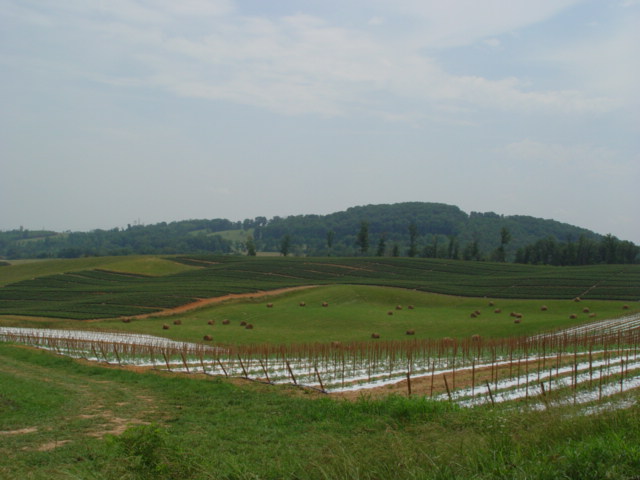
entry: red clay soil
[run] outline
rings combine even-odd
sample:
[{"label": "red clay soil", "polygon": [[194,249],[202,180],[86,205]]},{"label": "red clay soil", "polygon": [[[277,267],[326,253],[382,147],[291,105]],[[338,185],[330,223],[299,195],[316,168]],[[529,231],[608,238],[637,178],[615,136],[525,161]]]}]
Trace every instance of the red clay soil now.
[{"label": "red clay soil", "polygon": [[304,289],[315,288],[314,284],[307,286],[292,287],[266,291],[262,291],[240,294],[230,294],[218,297],[198,299],[197,301],[193,302],[169,309],[165,309],[159,312],[127,317],[134,319],[141,319],[145,318],[172,315],[197,309],[208,305],[221,303],[230,300],[246,298],[250,299],[271,296]]}]

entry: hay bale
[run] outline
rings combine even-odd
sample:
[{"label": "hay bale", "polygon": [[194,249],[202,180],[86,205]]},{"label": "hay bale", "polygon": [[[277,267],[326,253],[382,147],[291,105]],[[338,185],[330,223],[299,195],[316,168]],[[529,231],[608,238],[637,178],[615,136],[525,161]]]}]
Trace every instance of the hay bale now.
[{"label": "hay bale", "polygon": [[498,308],[499,309],[495,309],[494,312],[495,313],[497,314],[502,313],[502,310]]},{"label": "hay bale", "polygon": [[407,307],[409,310],[413,310],[415,308],[414,305],[408,305],[408,307]]},{"label": "hay bale", "polygon": [[322,302],[322,307],[328,307],[329,303],[328,305],[328,302],[324,301],[326,302]]},{"label": "hay bale", "polygon": [[397,310],[401,310],[404,308],[400,305],[396,305],[395,309]]},{"label": "hay bale", "polygon": [[163,324],[162,328],[164,329],[162,330],[168,330],[170,328],[168,324]]},{"label": "hay bale", "polygon": [[254,328],[253,324],[248,323],[247,325],[246,323],[245,329],[252,329]]},{"label": "hay bale", "polygon": [[407,330],[406,333],[406,335],[415,335],[415,330]]},{"label": "hay bale", "polygon": [[471,336],[471,340],[474,342],[479,342],[481,340],[481,336],[477,334],[475,334]]},{"label": "hay bale", "polygon": [[215,320],[210,320],[206,323],[208,323],[208,325],[215,325]]},{"label": "hay bale", "polygon": [[224,319],[223,321],[222,319],[222,324],[225,325],[226,325],[230,324],[230,320],[228,319]]},{"label": "hay bale", "polygon": [[516,313],[516,318],[518,319],[520,319],[524,316],[520,313]]},{"label": "hay bale", "polygon": [[511,317],[516,317],[517,313],[512,311],[510,314]]},{"label": "hay bale", "polygon": [[332,341],[331,343],[331,347],[334,348],[340,348],[342,345],[343,344],[339,341]]},{"label": "hay bale", "polygon": [[590,314],[589,315],[590,318],[595,318],[597,316],[596,313],[592,313]]},{"label": "hay bale", "polygon": [[306,303],[304,302],[300,302],[299,305],[301,307],[305,307],[306,305]]},{"label": "hay bale", "polygon": [[571,319],[576,319],[577,317],[577,315],[575,314],[570,314],[569,317]]},{"label": "hay bale", "polygon": [[372,339],[378,339],[380,338],[380,334],[376,333],[372,333],[371,336]]},{"label": "hay bale", "polygon": [[492,301],[490,301],[488,304],[488,306],[492,307],[496,304]]},{"label": "hay bale", "polygon": [[547,311],[548,309],[549,308],[545,305],[542,305],[540,309],[542,310],[540,311]]},{"label": "hay bale", "polygon": [[266,304],[267,308],[273,308],[273,303],[268,303]]},{"label": "hay bale", "polygon": [[240,326],[246,326],[247,324],[247,322],[245,321],[241,321],[240,324]]},{"label": "hay bale", "polygon": [[182,321],[180,320],[174,320],[173,323],[175,325],[181,325],[182,323]]},{"label": "hay bale", "polygon": [[204,335],[203,340],[206,341],[212,341],[213,339],[211,335]]},{"label": "hay bale", "polygon": [[584,308],[583,308],[582,312],[585,313],[589,313],[590,311],[590,309],[586,307]]},{"label": "hay bale", "polygon": [[472,312],[470,315],[471,318],[476,318],[477,316],[475,312]]},{"label": "hay bale", "polygon": [[482,315],[480,314],[482,313],[478,310],[475,310],[474,313],[478,316]]},{"label": "hay bale", "polygon": [[574,297],[574,302],[579,302],[581,301],[580,297],[576,297],[575,299]]},{"label": "hay bale", "polygon": [[386,313],[390,316],[393,315],[393,311],[389,310],[391,311],[389,311]]},{"label": "hay bale", "polygon": [[626,304],[621,307],[625,310],[628,310],[629,309],[629,305]]},{"label": "hay bale", "polygon": [[131,321],[131,319],[129,318],[123,318],[122,321],[124,323],[130,323]]},{"label": "hay bale", "polygon": [[516,318],[515,320],[514,318],[514,323],[517,324],[521,323],[521,319],[520,318]]}]

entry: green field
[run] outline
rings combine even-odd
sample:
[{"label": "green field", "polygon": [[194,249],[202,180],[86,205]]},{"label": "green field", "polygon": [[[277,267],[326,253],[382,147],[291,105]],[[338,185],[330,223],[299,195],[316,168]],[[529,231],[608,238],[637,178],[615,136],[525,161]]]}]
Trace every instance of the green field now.
[{"label": "green field", "polygon": [[[629,408],[588,415],[570,405],[540,412],[517,404],[465,408],[419,395],[375,399],[362,395],[358,401],[347,401],[291,386],[266,385],[246,380],[134,370],[92,364],[25,347],[0,343],[0,478],[53,479],[475,479],[636,479],[640,470],[640,414],[634,390],[624,394]],[[640,265],[567,268],[400,258],[341,258],[151,257],[141,256],[17,262],[0,268],[0,325],[131,331],[200,342],[206,333],[215,343],[240,345],[321,342],[372,342],[371,333],[379,333],[381,341],[452,337],[518,337],[640,311]],[[136,318],[125,324],[120,317],[159,312],[200,299],[233,294],[253,294],[254,298],[233,299],[167,317]],[[311,287],[269,296],[269,290],[305,286]],[[515,324],[511,312],[523,314],[521,323]],[[252,330],[239,326],[242,321],[252,323]]]},{"label": "green field", "polygon": [[587,416],[573,416],[571,407],[545,412],[484,407],[467,410],[425,398],[392,396],[382,400],[362,399],[356,402],[338,401],[316,394],[285,387],[152,372],[141,373],[84,364],[47,353],[0,344],[0,378],[2,410],[0,417],[0,478],[17,479],[324,479],[634,479],[640,469],[640,410],[636,408]]},{"label": "green field", "polygon": [[398,258],[321,258],[175,257],[164,259],[153,257],[132,258],[112,257],[104,259],[83,259],[71,263],[48,261],[3,267],[0,273],[0,315],[12,315],[85,320],[147,314],[189,303],[197,299],[307,285],[364,285],[394,287],[426,292],[469,297],[515,299],[545,299],[568,300],[578,297],[588,300],[617,300],[636,303],[640,298],[640,265],[609,265],[565,268],[441,260]]}]

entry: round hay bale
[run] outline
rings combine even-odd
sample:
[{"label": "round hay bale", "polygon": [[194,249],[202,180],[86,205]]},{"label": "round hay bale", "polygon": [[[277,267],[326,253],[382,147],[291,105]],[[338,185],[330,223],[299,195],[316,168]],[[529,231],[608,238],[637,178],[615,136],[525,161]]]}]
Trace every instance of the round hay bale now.
[{"label": "round hay bale", "polygon": [[339,341],[332,341],[331,343],[331,347],[334,348],[340,348],[342,345],[343,344]]},{"label": "round hay bale", "polygon": [[162,328],[164,329],[162,330],[168,330],[170,328],[168,324],[163,324]]},{"label": "round hay bale", "polygon": [[245,329],[252,329],[254,328],[253,324],[248,323],[247,325],[246,323]]},{"label": "round hay bale", "polygon": [[629,309],[629,305],[626,304],[621,307],[625,310],[628,310]]},{"label": "round hay bale", "polygon": [[491,301],[487,304],[491,307],[492,307],[496,304],[492,301]]},{"label": "round hay bale", "polygon": [[569,317],[571,319],[576,319],[577,317],[577,315],[575,314],[570,314]]},{"label": "round hay bale", "polygon": [[596,313],[590,313],[589,316],[591,318],[595,318],[597,316]]},{"label": "round hay bale", "polygon": [[208,325],[215,325],[215,320],[210,320],[206,323],[208,323]]},{"label": "round hay bale", "polygon": [[479,342],[481,340],[481,336],[477,334],[475,334],[471,336],[471,340],[474,342]]},{"label": "round hay bale", "polygon": [[122,321],[124,323],[130,323],[131,321],[131,319],[129,318],[123,318]]},{"label": "round hay bale", "polygon": [[548,309],[549,308],[545,305],[542,305],[540,309],[542,310],[540,311],[547,311]]},{"label": "round hay bale", "polygon": [[247,324],[247,322],[245,321],[241,321],[240,324],[240,326],[246,326]]},{"label": "round hay bale", "polygon": [[396,305],[395,309],[397,310],[401,310],[404,308],[400,305]]},{"label": "round hay bale", "polygon": [[514,318],[514,323],[517,324],[521,323],[521,319],[520,318],[516,318],[515,320]]},{"label": "round hay bale", "polygon": [[326,302],[322,302],[322,307],[327,307],[329,306],[328,302],[324,301]]},{"label": "round hay bale", "polygon": [[273,303],[268,303],[266,304],[267,308],[273,308]]},{"label": "round hay bale", "polygon": [[585,313],[589,313],[590,311],[590,309],[586,307],[584,308],[583,308],[582,312]]},{"label": "round hay bale", "polygon": [[306,305],[306,303],[304,302],[300,302],[299,305],[301,307],[305,307]]},{"label": "round hay bale", "polygon": [[477,316],[481,315],[481,311],[477,310],[474,311],[474,312]]},{"label": "round hay bale", "polygon": [[510,314],[511,317],[516,317],[517,313],[512,311]]},{"label": "round hay bale", "polygon": [[389,310],[387,313],[387,315],[391,316],[393,315],[393,311]]},{"label": "round hay bale", "polygon": [[472,312],[470,315],[471,318],[476,318],[477,316],[475,312]]},{"label": "round hay bale", "polygon": [[180,320],[174,320],[173,323],[175,325],[181,325],[182,323],[182,321]]},{"label": "round hay bale", "polygon": [[380,338],[380,334],[376,333],[372,333],[371,336],[372,339],[378,339]]},{"label": "round hay bale", "polygon": [[502,310],[498,308],[499,309],[495,309],[494,312],[495,313],[497,314],[502,313]]},{"label": "round hay bale", "polygon": [[406,333],[406,335],[415,335],[415,330],[407,330]]},{"label": "round hay bale", "polygon": [[213,339],[211,335],[204,335],[203,340],[206,341],[212,341]]},{"label": "round hay bale", "polygon": [[518,319],[520,319],[524,316],[520,313],[516,313],[516,318]]},{"label": "round hay bale", "polygon": [[576,297],[575,299],[574,297],[574,302],[579,302],[581,301],[580,297]]},{"label": "round hay bale", "polygon": [[228,319],[224,319],[223,321],[222,319],[222,324],[224,325],[228,325],[230,324],[230,320]]},{"label": "round hay bale", "polygon": [[408,305],[408,307],[407,307],[409,310],[413,310],[415,308],[414,305]]}]

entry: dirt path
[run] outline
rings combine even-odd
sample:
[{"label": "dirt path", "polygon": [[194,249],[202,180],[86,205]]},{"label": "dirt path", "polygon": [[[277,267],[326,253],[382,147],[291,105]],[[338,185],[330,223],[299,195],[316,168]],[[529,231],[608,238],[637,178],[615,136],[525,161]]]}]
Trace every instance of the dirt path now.
[{"label": "dirt path", "polygon": [[182,313],[204,307],[213,304],[218,304],[230,300],[246,298],[251,299],[272,296],[294,291],[312,288],[316,288],[316,285],[306,285],[308,286],[291,287],[265,291],[259,291],[241,294],[230,294],[218,297],[205,298],[170,309],[165,309],[159,312],[127,317],[134,319],[141,319],[153,317],[167,316]]}]

